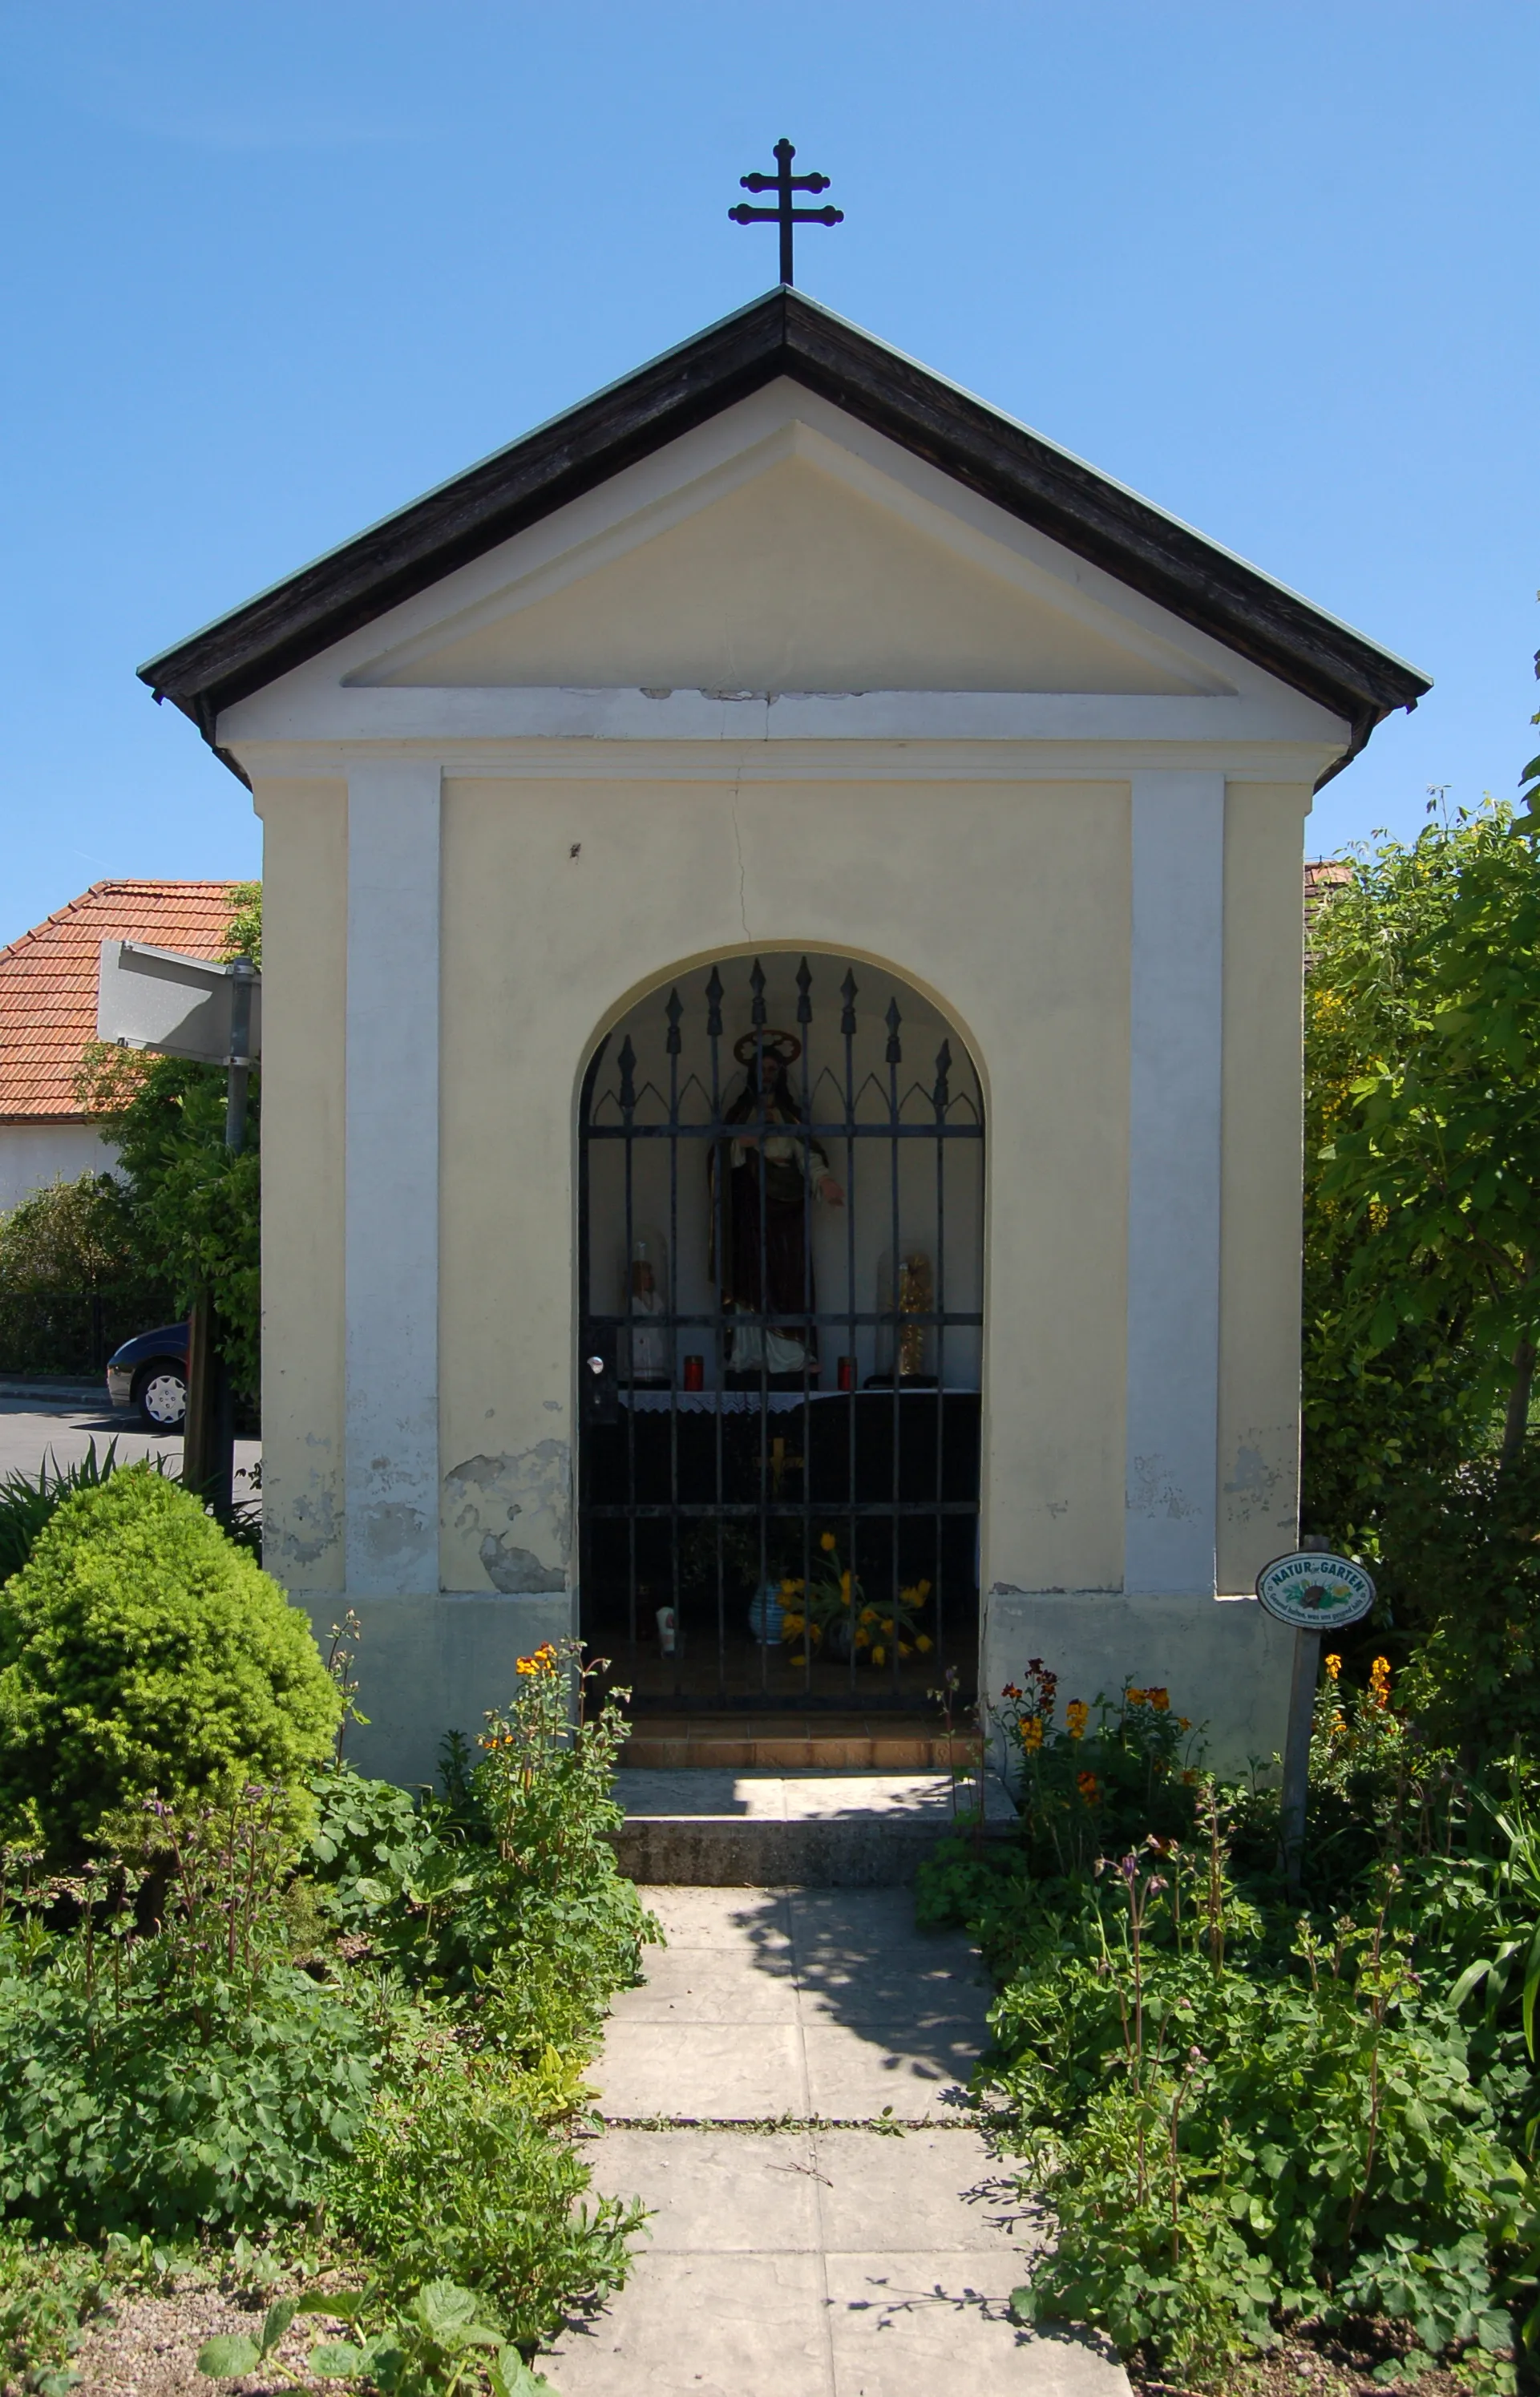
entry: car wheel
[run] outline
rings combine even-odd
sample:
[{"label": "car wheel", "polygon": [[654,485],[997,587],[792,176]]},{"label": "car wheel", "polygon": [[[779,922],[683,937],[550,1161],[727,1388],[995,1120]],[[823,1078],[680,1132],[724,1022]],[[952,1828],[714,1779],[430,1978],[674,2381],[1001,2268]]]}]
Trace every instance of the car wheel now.
[{"label": "car wheel", "polygon": [[187,1406],[187,1387],[184,1369],[169,1360],[157,1360],[142,1368],[133,1385],[133,1400],[145,1428],[155,1433],[180,1430],[184,1425]]}]

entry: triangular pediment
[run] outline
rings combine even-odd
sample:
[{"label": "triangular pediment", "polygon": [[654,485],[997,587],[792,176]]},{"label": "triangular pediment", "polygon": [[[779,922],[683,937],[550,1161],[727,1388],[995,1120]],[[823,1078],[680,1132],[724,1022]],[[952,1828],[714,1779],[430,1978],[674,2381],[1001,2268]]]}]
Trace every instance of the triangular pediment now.
[{"label": "triangular pediment", "polygon": [[691,480],[664,505],[646,506],[516,575],[505,587],[347,675],[354,687],[604,687],[807,692],[923,690],[1192,695],[1228,687],[1176,645],[1096,604],[1001,540],[854,462],[833,442],[797,423],[736,461],[730,472]]}]

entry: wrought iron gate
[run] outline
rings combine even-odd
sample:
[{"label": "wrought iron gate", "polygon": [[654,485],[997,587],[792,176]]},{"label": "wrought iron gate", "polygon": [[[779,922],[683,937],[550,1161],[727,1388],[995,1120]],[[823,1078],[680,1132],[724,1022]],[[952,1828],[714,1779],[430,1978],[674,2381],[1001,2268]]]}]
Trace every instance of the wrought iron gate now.
[{"label": "wrought iron gate", "polygon": [[[611,1655],[641,1705],[889,1708],[919,1704],[950,1666],[966,1695],[976,1675],[984,1118],[977,1073],[919,996],[868,968],[777,956],[725,959],[652,995],[602,1045],[584,1079],[580,1127],[580,1554],[585,1637]],[[905,1062],[917,1033],[926,1036],[923,1064]]]}]

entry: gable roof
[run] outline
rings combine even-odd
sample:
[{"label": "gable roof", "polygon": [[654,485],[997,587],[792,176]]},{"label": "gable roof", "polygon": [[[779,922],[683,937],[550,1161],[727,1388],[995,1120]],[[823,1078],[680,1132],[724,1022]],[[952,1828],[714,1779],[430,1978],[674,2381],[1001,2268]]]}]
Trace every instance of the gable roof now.
[{"label": "gable roof", "polygon": [[86,1119],[74,1088],[86,1045],[96,1038],[100,943],[106,938],[130,939],[199,957],[219,957],[227,943],[235,884],[221,881],[126,880],[100,882],[0,951],[0,1123]]},{"label": "gable roof", "polygon": [[1413,705],[1431,685],[1419,671],[1065,450],[791,288],[781,287],[475,465],[139,668],[158,699],[170,698],[213,743],[218,713],[778,377],[800,383],[1347,720],[1352,730],[1345,764],[1389,711]]}]

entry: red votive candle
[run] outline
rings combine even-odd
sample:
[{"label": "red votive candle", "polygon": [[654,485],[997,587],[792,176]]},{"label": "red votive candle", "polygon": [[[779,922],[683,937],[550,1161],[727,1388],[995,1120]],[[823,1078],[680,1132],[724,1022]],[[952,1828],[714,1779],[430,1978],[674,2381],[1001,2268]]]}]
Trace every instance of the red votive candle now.
[{"label": "red votive candle", "polygon": [[852,1392],[856,1389],[857,1359],[854,1356],[840,1356],[837,1360],[837,1378],[838,1389],[842,1392]]},{"label": "red votive candle", "polygon": [[687,1391],[702,1391],[704,1386],[704,1356],[687,1354],[683,1361],[683,1388]]}]

